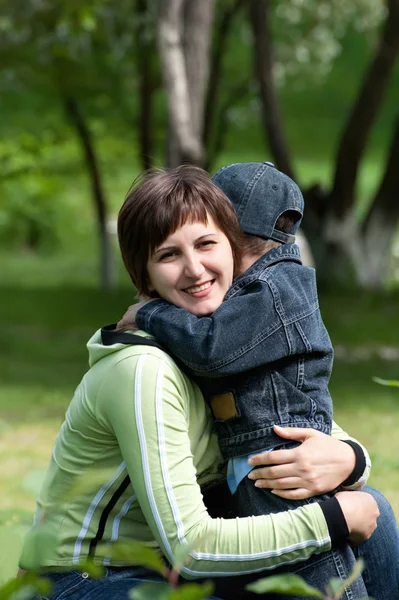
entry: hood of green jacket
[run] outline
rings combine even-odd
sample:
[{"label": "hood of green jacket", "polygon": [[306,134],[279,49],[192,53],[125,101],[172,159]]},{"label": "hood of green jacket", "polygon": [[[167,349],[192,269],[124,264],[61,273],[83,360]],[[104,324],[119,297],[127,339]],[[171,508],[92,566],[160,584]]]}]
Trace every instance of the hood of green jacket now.
[{"label": "hood of green jacket", "polygon": [[[100,329],[94,333],[94,334],[89,340],[87,344],[89,355],[89,366],[91,367],[103,358],[121,350],[127,347],[125,344],[120,343],[109,345],[102,344],[101,329]],[[152,338],[149,334],[141,330],[132,332],[143,337],[147,337]]]}]

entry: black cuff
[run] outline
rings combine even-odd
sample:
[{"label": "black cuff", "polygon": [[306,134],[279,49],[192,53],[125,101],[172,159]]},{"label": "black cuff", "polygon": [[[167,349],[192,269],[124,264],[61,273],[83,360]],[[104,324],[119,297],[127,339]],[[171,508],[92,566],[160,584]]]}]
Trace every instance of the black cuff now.
[{"label": "black cuff", "polygon": [[360,445],[356,442],[352,440],[340,440],[348,444],[352,447],[354,451],[356,456],[355,465],[353,471],[345,481],[340,484],[343,486],[350,486],[356,483],[360,479],[364,472],[366,467],[366,458],[362,449]]},{"label": "black cuff", "polygon": [[320,505],[327,523],[331,542],[335,542],[348,537],[349,532],[344,514],[338,501],[335,497],[333,497],[320,503]]}]

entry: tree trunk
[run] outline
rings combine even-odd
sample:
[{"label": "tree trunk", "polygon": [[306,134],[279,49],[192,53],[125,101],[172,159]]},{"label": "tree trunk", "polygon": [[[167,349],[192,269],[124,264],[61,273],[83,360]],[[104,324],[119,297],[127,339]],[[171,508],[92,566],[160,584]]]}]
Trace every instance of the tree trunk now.
[{"label": "tree trunk", "polygon": [[399,118],[397,118],[386,167],[382,180],[364,224],[363,233],[367,266],[363,274],[362,283],[366,288],[379,288],[386,278],[389,265],[389,258],[394,237],[396,233],[399,221]]},{"label": "tree trunk", "polygon": [[235,0],[234,4],[225,10],[216,24],[211,60],[208,86],[206,96],[202,137],[205,148],[209,145],[210,133],[213,126],[216,109],[218,102],[218,98],[222,76],[222,61],[226,46],[227,38],[234,18],[239,11],[249,0]]},{"label": "tree trunk", "polygon": [[203,124],[204,120],[205,97],[209,79],[210,53],[210,35],[213,18],[214,0],[185,0],[183,36],[183,44],[188,85],[192,124],[195,137],[202,141]]},{"label": "tree trunk", "polygon": [[283,131],[283,126],[277,98],[273,75],[273,69],[272,42],[270,28],[270,2],[262,0],[250,0],[250,18],[254,40],[254,59],[255,71],[259,86],[263,120],[266,135],[273,158],[278,168],[295,180],[294,170],[290,158],[288,148]]},{"label": "tree trunk", "polygon": [[340,140],[337,156],[334,183],[330,200],[332,209],[335,214],[342,217],[349,208],[354,204],[355,192],[355,187],[359,165],[373,124],[383,101],[388,83],[399,51],[399,0],[388,0],[388,13],[381,39],[376,51],[375,56],[369,67],[362,85],[356,102],[350,114],[345,128]]},{"label": "tree trunk", "polygon": [[62,99],[66,113],[71,123],[75,129],[83,154],[90,179],[93,199],[97,216],[97,221],[100,245],[100,274],[101,288],[107,290],[113,288],[115,283],[114,278],[112,247],[111,240],[107,228],[106,218],[107,214],[105,196],[102,185],[100,170],[90,130],[79,108],[77,101],[72,96],[64,96]]},{"label": "tree trunk", "polygon": [[354,215],[355,187],[358,171],[369,134],[382,103],[399,50],[399,0],[388,0],[389,11],[374,58],[370,64],[340,141],[332,190],[327,193],[317,186],[305,192],[306,210],[303,226],[313,249],[321,285],[331,282],[346,284],[348,279],[360,287],[371,289],[381,289],[386,279],[390,253],[399,218],[399,204],[397,200],[399,192],[399,124],[396,128],[384,176],[363,226],[358,223]]},{"label": "tree trunk", "polygon": [[[143,170],[153,167],[153,152],[152,143],[153,139],[152,128],[152,97],[154,85],[153,81],[152,62],[151,58],[152,52],[151,44],[149,38],[146,26],[138,28],[136,44],[137,58],[137,65],[139,76],[139,120],[138,124],[139,136],[140,158]],[[148,5],[147,0],[137,0],[136,10],[138,15],[145,18],[148,13]]]},{"label": "tree trunk", "polygon": [[206,152],[206,159],[204,167],[207,171],[210,171],[217,156],[222,151],[228,127],[228,112],[229,108],[243,98],[248,93],[248,84],[246,80],[234,86],[225,102],[219,107],[218,113],[218,117],[215,121],[214,132],[212,143],[207,145]]},{"label": "tree trunk", "polygon": [[169,124],[169,147],[168,166],[175,166],[183,162],[203,165],[204,153],[202,139],[205,93],[208,80],[209,64],[209,46],[210,28],[213,14],[214,0],[164,0],[159,4],[158,27],[158,39],[161,62],[167,96]]}]

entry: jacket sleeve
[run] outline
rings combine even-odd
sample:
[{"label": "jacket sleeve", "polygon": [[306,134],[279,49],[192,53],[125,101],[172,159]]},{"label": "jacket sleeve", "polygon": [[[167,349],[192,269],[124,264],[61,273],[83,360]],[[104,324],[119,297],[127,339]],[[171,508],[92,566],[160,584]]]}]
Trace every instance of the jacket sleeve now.
[{"label": "jacket sleeve", "polygon": [[[197,387],[184,377],[168,357],[142,354],[137,360],[130,358],[119,362],[109,375],[102,393],[105,399],[112,397],[107,416],[118,441],[138,502],[155,539],[171,564],[182,546],[192,548],[181,572],[184,577],[190,579],[198,577],[251,573],[306,559],[310,556],[330,549],[331,541],[323,512],[318,503],[309,504],[294,510],[272,515],[233,519],[212,519],[207,513],[197,481],[197,466],[200,459],[200,443],[204,444],[202,452],[208,451],[210,435],[211,421],[205,410],[203,399]],[[201,434],[194,437],[193,428]]]},{"label": "jacket sleeve", "polygon": [[[278,293],[265,282],[256,281],[245,288],[245,294],[236,295],[224,301],[212,315],[200,318],[183,309],[171,305],[163,300],[154,300],[139,310],[136,317],[137,325],[153,335],[198,376],[221,377],[234,373],[240,373],[298,352],[296,345],[296,336],[290,336],[278,309],[279,303],[274,300]],[[305,351],[304,345],[300,351]]]},{"label": "jacket sleeve", "polygon": [[360,470],[359,477],[350,485],[343,485],[340,487],[344,490],[353,491],[361,490],[367,483],[371,470],[371,459],[367,450],[359,441],[352,437],[340,427],[338,425],[335,421],[333,421],[331,435],[337,439],[344,441],[352,441],[351,445],[356,444],[364,457],[364,468]]}]

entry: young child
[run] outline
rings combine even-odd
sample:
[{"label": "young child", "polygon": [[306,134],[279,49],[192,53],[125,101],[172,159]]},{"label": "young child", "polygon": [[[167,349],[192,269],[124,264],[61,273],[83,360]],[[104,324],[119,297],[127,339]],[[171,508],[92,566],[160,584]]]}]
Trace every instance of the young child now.
[{"label": "young child", "polygon": [[[184,363],[195,377],[212,409],[221,450],[228,462],[228,481],[231,492],[235,494],[239,515],[243,516],[282,511],[282,501],[268,490],[257,488],[247,476],[252,467],[248,463],[248,458],[255,453],[297,445],[276,435],[272,426],[312,428],[330,435],[332,422],[332,402],[328,389],[333,359],[333,349],[319,310],[314,269],[302,266],[299,249],[293,242],[304,212],[304,202],[299,186],[269,163],[242,163],[224,167],[214,175],[213,180],[229,198],[237,212],[244,234],[243,273],[235,279],[222,304],[212,315],[199,318],[158,298],[141,307],[136,316],[137,326],[150,333]],[[357,456],[357,473],[363,473],[365,460],[358,444],[351,444]],[[345,484],[352,484],[356,479],[354,472]]]}]

